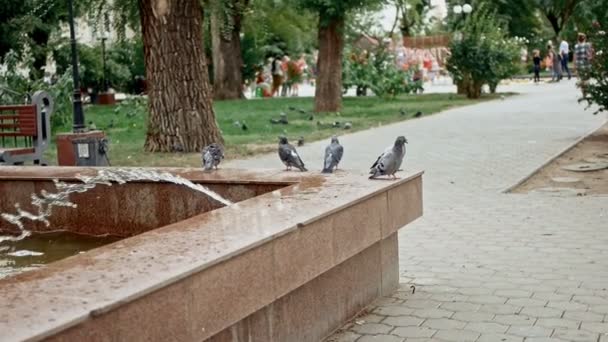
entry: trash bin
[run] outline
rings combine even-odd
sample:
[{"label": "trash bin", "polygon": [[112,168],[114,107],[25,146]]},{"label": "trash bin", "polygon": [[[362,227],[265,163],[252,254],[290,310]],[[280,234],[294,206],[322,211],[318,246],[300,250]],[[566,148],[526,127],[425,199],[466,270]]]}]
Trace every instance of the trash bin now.
[{"label": "trash bin", "polygon": [[76,162],[76,166],[109,166],[109,160],[107,155],[108,149],[108,142],[106,138],[92,137],[85,138],[80,138],[72,140]]}]

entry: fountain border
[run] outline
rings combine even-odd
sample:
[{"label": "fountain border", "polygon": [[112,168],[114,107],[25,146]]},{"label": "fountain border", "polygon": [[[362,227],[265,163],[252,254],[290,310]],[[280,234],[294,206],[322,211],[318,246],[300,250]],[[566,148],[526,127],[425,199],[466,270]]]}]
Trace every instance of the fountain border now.
[{"label": "fountain border", "polygon": [[[358,272],[369,278],[350,286],[355,293],[348,294],[343,310],[332,315],[329,326],[318,319],[308,328],[317,340],[328,334],[378,296],[389,293],[398,285],[397,230],[422,214],[421,172],[409,174],[399,181],[367,181],[365,174],[339,174],[328,177],[317,175],[271,171],[224,170],[220,173],[204,173],[194,169],[163,169],[194,181],[236,184],[245,182],[275,184],[286,184],[284,188],[127,239],[50,265],[44,269],[18,275],[0,282],[7,295],[0,299],[0,328],[12,339],[36,340],[47,338],[63,341],[106,336],[125,340],[132,331],[140,340],[147,336],[157,340],[173,336],[173,340],[204,339],[220,340],[225,331],[249,329],[262,331],[250,321],[259,316],[271,321],[273,308],[283,310],[311,289],[317,294],[330,293]],[[239,282],[240,296],[220,286],[209,295],[199,287],[214,276]],[[94,172],[90,169],[47,168],[37,179],[68,178],[75,173]],[[0,179],[15,177],[30,179],[38,172],[15,168],[4,172],[0,168]],[[160,309],[173,313],[164,317],[164,324],[147,315],[145,307]],[[311,242],[304,232],[321,234],[326,248]],[[300,251],[319,256],[313,263],[296,255]],[[274,334],[287,331],[275,316]],[[196,313],[184,327],[185,316]],[[196,296],[183,302],[184,293]],[[281,241],[283,258],[277,257]],[[159,246],[166,249],[157,254]],[[348,298],[358,298],[353,304]],[[237,278],[232,273],[240,270]]]}]

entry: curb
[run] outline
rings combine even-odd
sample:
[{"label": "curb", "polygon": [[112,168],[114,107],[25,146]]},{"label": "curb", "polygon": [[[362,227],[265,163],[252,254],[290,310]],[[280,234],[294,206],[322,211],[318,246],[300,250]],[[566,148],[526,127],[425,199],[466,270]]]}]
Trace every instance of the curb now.
[{"label": "curb", "polygon": [[511,193],[514,189],[518,187],[531,178],[539,171],[572,149],[581,142],[588,137],[600,129],[608,123],[608,118],[598,127],[591,130],[576,140],[570,145],[560,151],[541,164],[541,165],[535,168],[529,173],[523,177],[514,184],[498,192],[500,193],[505,194]]}]

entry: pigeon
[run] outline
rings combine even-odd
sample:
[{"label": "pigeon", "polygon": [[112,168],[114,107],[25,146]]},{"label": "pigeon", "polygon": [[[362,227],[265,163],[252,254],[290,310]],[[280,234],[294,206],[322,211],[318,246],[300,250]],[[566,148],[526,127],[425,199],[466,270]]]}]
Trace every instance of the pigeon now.
[{"label": "pigeon", "polygon": [[292,106],[288,106],[288,109],[292,111],[294,111],[298,109]]},{"label": "pigeon", "polygon": [[97,129],[97,128],[94,122],[93,121],[89,121],[89,130],[92,131],[96,131]]},{"label": "pigeon", "polygon": [[348,122],[345,123],[343,128],[346,130],[348,130],[352,128],[352,123]]},{"label": "pigeon", "polygon": [[310,115],[308,119],[309,121],[313,121],[314,119],[314,115]]},{"label": "pigeon", "polygon": [[305,142],[303,135],[302,137],[301,135],[297,142],[298,147],[299,146],[303,146]]},{"label": "pigeon", "polygon": [[281,160],[286,166],[286,170],[290,170],[292,166],[297,168],[301,171],[307,171],[302,160],[296,151],[295,147],[288,143],[288,139],[284,136],[280,136],[279,139],[278,153]]},{"label": "pigeon", "polygon": [[402,116],[406,116],[406,114],[407,114],[405,109],[403,108],[401,108],[400,111],[400,115]]},{"label": "pigeon", "polygon": [[283,112],[281,112],[280,116],[279,123],[284,124],[288,124],[288,122],[287,115]]},{"label": "pigeon", "polygon": [[203,148],[201,155],[203,168],[208,171],[213,169],[213,168],[217,169],[222,159],[224,159],[224,151],[222,145],[215,143],[213,143]]},{"label": "pigeon", "polygon": [[241,127],[243,131],[247,131],[248,129],[248,127],[246,123],[244,122],[243,122]]},{"label": "pigeon", "polygon": [[396,179],[395,175],[402,163],[405,153],[405,144],[407,143],[407,139],[402,136],[398,136],[393,146],[386,149],[378,158],[369,171],[371,175],[368,179],[373,179],[383,175],[391,176]]},{"label": "pigeon", "polygon": [[421,117],[423,113],[420,111],[419,111],[415,113],[414,116],[416,118],[417,118]]},{"label": "pigeon", "polygon": [[337,137],[333,136],[331,139],[331,143],[327,146],[325,150],[324,167],[321,173],[333,173],[333,170],[337,168],[342,158],[344,149],[340,144]]},{"label": "pigeon", "polygon": [[332,123],[332,127],[335,128],[340,128],[341,124],[339,121],[336,121]]},{"label": "pigeon", "polygon": [[234,121],[233,125],[237,127],[240,127],[241,125],[240,121],[236,120],[238,121]]}]

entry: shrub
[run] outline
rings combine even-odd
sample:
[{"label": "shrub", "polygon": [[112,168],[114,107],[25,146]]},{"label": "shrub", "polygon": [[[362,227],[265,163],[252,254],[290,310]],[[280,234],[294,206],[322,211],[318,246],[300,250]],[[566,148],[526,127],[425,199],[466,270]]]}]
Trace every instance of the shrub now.
[{"label": "shrub", "polygon": [[507,37],[506,32],[496,21],[494,14],[480,7],[465,22],[461,33],[457,34],[450,44],[451,55],[447,62],[447,67],[456,82],[469,98],[480,98],[482,86],[487,83],[493,90],[499,82],[517,73],[520,69],[520,52],[524,42],[520,39]]},{"label": "shrub", "polygon": [[597,22],[593,26],[593,30],[589,36],[589,40],[592,44],[594,51],[593,57],[591,61],[591,68],[585,71],[579,70],[583,77],[590,79],[585,88],[585,92],[584,97],[579,100],[586,101],[590,107],[593,103],[598,106],[598,110],[593,113],[596,114],[608,110],[608,35],[604,29]]},{"label": "shrub", "polygon": [[422,89],[422,85],[421,81],[413,81],[413,75],[415,70],[404,71],[395,64],[394,57],[385,47],[379,47],[369,54],[367,51],[355,50],[345,53],[345,57],[343,61],[343,85],[344,91],[352,87],[357,87],[357,95],[365,95],[367,90],[371,90],[376,96],[387,98],[393,98],[400,94],[415,92]]}]

